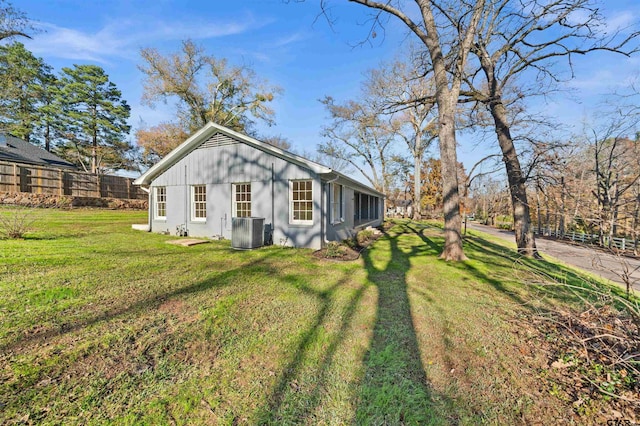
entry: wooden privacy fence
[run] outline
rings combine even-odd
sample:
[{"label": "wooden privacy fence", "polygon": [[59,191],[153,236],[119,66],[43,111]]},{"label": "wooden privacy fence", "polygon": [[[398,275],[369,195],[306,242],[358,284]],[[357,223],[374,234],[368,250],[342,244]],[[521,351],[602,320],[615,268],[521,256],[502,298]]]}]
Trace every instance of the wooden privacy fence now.
[{"label": "wooden privacy fence", "polygon": [[89,173],[32,165],[19,164],[0,161],[0,192],[14,192],[35,193],[77,197],[113,198],[126,199],[147,199],[147,194],[138,187],[132,184],[133,179],[119,176],[103,175],[97,175]]}]

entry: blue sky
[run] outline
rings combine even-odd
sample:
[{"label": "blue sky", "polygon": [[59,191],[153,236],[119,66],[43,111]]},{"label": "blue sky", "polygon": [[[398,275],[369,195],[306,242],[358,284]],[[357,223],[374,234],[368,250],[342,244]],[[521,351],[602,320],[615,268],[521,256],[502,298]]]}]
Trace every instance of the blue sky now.
[{"label": "blue sky", "polygon": [[[320,14],[319,1],[247,0],[180,1],[162,0],[47,0],[13,0],[14,5],[46,31],[34,36],[33,40],[20,40],[33,52],[59,71],[61,67],[89,63],[101,65],[119,88],[132,108],[131,123],[135,129],[141,120],[151,125],[171,119],[171,108],[159,104],[154,110],[141,104],[142,75],[136,66],[140,63],[139,50],[146,47],[156,48],[162,52],[177,52],[181,40],[190,38],[205,48],[207,53],[226,58],[232,63],[248,65],[261,77],[285,90],[273,104],[276,113],[276,126],[258,126],[259,133],[266,135],[281,135],[289,139],[297,151],[313,151],[321,140],[320,129],[328,123],[327,115],[318,99],[330,94],[340,101],[357,96],[364,73],[384,61],[392,60],[411,38],[403,26],[394,20],[388,21],[385,34],[360,47],[353,47],[366,38],[369,9],[340,0],[330,2],[335,22],[330,26]],[[566,94],[536,101],[536,108],[553,113],[560,121],[577,124],[589,112],[597,96],[611,89],[627,86],[636,75],[639,61],[609,54],[577,59],[576,77],[569,85],[575,89],[571,97]],[[636,0],[602,0],[611,26],[628,26],[640,17],[640,3]],[[491,147],[491,143],[475,144],[471,135],[461,137],[460,158],[468,168]]]}]

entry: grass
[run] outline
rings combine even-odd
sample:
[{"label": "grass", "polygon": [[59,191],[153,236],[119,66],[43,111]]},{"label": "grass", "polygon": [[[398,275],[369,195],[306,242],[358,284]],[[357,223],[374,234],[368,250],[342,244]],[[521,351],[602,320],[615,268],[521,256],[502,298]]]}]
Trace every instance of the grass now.
[{"label": "grass", "polygon": [[[543,365],[534,352],[523,356],[526,338],[513,323],[527,310],[532,289],[521,284],[521,274],[539,271],[582,283],[579,274],[549,262],[523,261],[514,275],[514,251],[471,234],[464,249],[472,260],[452,265],[436,259],[443,243],[439,230],[423,224],[399,223],[353,262],[329,262],[313,257],[310,250],[269,247],[251,251],[233,251],[225,240],[189,247],[165,244],[174,237],[132,231],[129,224],[146,222],[146,212],[90,210],[38,210],[35,230],[22,240],[0,240],[0,423],[87,424],[453,424],[552,422],[571,416],[571,408],[539,385]],[[538,304],[580,304],[572,296],[557,289],[535,288]]]}]

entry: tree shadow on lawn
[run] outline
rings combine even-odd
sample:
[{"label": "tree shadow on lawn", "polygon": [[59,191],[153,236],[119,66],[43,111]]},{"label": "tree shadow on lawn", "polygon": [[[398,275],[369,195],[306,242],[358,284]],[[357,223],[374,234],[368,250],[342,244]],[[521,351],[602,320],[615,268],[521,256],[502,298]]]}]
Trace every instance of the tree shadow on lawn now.
[{"label": "tree shadow on lawn", "polygon": [[[471,261],[451,263],[451,267],[468,272],[473,276],[482,281],[488,283],[501,293],[506,295],[519,305],[527,306],[533,297],[529,295],[525,296],[508,283],[515,284],[520,287],[530,285],[529,289],[537,293],[536,297],[544,295],[564,303],[579,304],[583,302],[583,297],[592,298],[594,292],[613,291],[621,295],[617,288],[606,287],[587,275],[544,259],[535,259],[522,256],[516,250],[491,242],[481,236],[465,235],[464,240],[465,250]],[[410,222],[405,225],[417,234],[428,245],[439,251],[441,247],[424,235],[424,231],[429,228],[441,233],[440,228],[431,225]],[[491,272],[512,269],[513,274],[500,276]],[[486,268],[478,267],[485,264]]]},{"label": "tree shadow on lawn", "polygon": [[[369,350],[364,360],[365,369],[360,388],[360,395],[355,420],[359,424],[446,424],[453,420],[451,416],[444,417],[446,398],[442,395],[435,397],[427,379],[412,317],[410,301],[408,295],[407,275],[411,268],[411,261],[413,257],[438,254],[440,247],[427,240],[424,247],[402,234],[409,233],[420,234],[419,230],[403,224],[400,229],[394,228],[376,243],[373,248],[362,253],[369,280],[378,288],[378,297],[377,317]],[[390,247],[388,251],[385,247],[385,243]]]},{"label": "tree shadow on lawn", "polygon": [[268,259],[277,254],[273,252],[244,263],[232,269],[218,273],[204,280],[190,285],[178,287],[172,291],[148,296],[136,301],[126,300],[120,305],[84,319],[79,319],[75,321],[61,323],[57,328],[40,331],[25,335],[19,335],[14,339],[0,346],[0,351],[11,351],[18,347],[33,344],[38,344],[53,338],[76,332],[100,323],[105,323],[127,315],[134,315],[146,310],[155,310],[163,303],[171,299],[186,295],[203,292],[215,288],[222,288],[232,284],[235,278],[242,276],[245,280],[247,274],[257,273],[261,275],[266,274],[279,274],[274,264],[269,264]]},{"label": "tree shadow on lawn", "polygon": [[[329,377],[336,353],[345,339],[361,301],[367,286],[362,284],[349,296],[342,315],[339,330],[326,332],[325,324],[330,320],[330,312],[336,303],[336,294],[351,278],[345,274],[324,290],[314,289],[298,276],[290,275],[283,277],[286,283],[317,299],[321,305],[314,317],[311,325],[303,332],[289,361],[282,371],[266,401],[265,406],[257,411],[257,424],[289,424],[312,420],[313,413],[320,403],[327,384],[333,378]],[[311,375],[304,370],[315,360]],[[304,387],[302,396],[296,394],[302,389],[298,387]]]},{"label": "tree shadow on lawn", "polygon": [[480,279],[488,282],[498,290],[508,295],[517,303],[525,304],[531,299],[530,295],[525,299],[506,287],[502,281],[516,282],[521,288],[525,286],[539,296],[543,295],[563,303],[576,304],[582,304],[585,298],[590,299],[595,299],[595,292],[614,292],[622,295],[622,290],[600,283],[586,274],[543,259],[535,259],[522,256],[514,250],[491,242],[478,236],[466,236],[464,245],[473,250],[472,258],[489,266],[493,265],[502,269],[509,268],[513,269],[513,274],[503,280],[498,280],[481,271],[469,262],[460,263],[454,266],[469,271]]},{"label": "tree shadow on lawn", "polygon": [[[372,339],[364,359],[359,383],[354,383],[356,394],[353,423],[361,424],[448,424],[451,418],[443,416],[444,408],[433,408],[437,404],[443,405],[444,397],[439,397],[439,403],[433,397],[421,359],[407,292],[406,275],[410,268],[410,257],[434,254],[434,250],[412,242],[400,241],[401,233],[386,235],[362,254],[369,284],[364,284],[354,289],[343,305],[339,329],[333,331],[318,354],[312,354],[312,347],[322,341],[321,335],[325,330],[324,325],[329,319],[330,311],[334,309],[336,293],[350,280],[349,276],[343,276],[328,288],[322,291],[315,290],[294,276],[284,278],[291,284],[320,301],[320,307],[310,327],[303,333],[289,362],[284,368],[264,406],[257,414],[257,424],[298,423],[313,420],[314,411],[322,401],[322,393],[326,391],[330,380],[336,380],[331,375],[336,351],[343,345],[347,334],[352,326],[366,290],[373,284],[378,290],[375,322]],[[304,397],[297,395],[299,383],[311,388],[303,391]],[[309,364],[313,357],[319,358],[316,364],[309,370]],[[353,365],[352,369],[359,369],[359,365]]]}]

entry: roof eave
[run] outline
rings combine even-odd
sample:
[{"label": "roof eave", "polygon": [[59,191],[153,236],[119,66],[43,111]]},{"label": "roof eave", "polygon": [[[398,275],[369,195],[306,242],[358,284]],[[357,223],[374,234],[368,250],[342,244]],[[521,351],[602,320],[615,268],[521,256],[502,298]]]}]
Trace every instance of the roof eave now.
[{"label": "roof eave", "polygon": [[321,176],[328,180],[332,180],[338,177],[340,180],[348,182],[353,188],[361,190],[361,191],[376,195],[382,198],[386,198],[385,194],[372,188],[365,184],[334,170],[331,170],[331,172],[321,174]]},{"label": "roof eave", "polygon": [[203,142],[217,132],[222,133],[232,138],[236,139],[281,158],[309,169],[318,174],[322,174],[331,173],[331,169],[309,160],[243,134],[211,122],[209,122],[201,129],[172,151],[133,182],[136,185],[150,185],[153,180],[159,175],[175,164],[187,155]]}]

